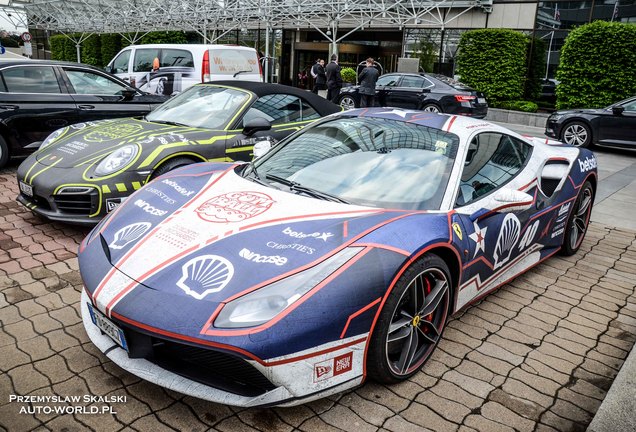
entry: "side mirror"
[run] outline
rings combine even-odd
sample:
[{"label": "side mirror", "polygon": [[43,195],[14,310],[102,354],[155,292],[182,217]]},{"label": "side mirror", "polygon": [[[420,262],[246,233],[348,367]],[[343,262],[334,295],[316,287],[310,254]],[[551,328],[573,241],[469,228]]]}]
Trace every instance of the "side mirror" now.
[{"label": "side mirror", "polygon": [[132,100],[137,93],[138,92],[134,89],[130,88],[125,88],[127,89],[122,90],[121,95],[122,93],[123,99],[124,101],[128,101]]},{"label": "side mirror", "polygon": [[625,109],[623,106],[615,106],[611,108],[613,109],[612,110],[613,114],[618,116],[622,115]]},{"label": "side mirror", "polygon": [[104,71],[110,74],[112,74],[114,71],[113,67],[109,65],[103,68]]},{"label": "side mirror", "polygon": [[250,136],[257,132],[271,130],[271,123],[267,120],[261,117],[257,117],[252,119],[251,119],[244,123],[242,134],[246,136]]}]

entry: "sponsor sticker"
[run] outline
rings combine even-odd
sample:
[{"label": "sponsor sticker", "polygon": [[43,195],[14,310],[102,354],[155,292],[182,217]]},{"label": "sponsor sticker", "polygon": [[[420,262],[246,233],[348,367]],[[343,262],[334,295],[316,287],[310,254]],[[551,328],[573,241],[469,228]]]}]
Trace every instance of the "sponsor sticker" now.
[{"label": "sponsor sticker", "polygon": [[85,135],[84,140],[88,142],[103,142],[113,140],[122,139],[134,134],[142,131],[143,127],[140,123],[116,123],[114,124],[103,124],[100,128]]},{"label": "sponsor sticker", "polygon": [[581,173],[583,173],[597,168],[597,162],[595,156],[590,156],[592,157],[587,157],[583,160],[579,159],[578,161]]},{"label": "sponsor sticker", "polygon": [[245,248],[244,248],[239,252],[239,256],[247,260],[258,263],[263,263],[274,264],[278,266],[281,266],[287,263],[287,258],[282,256],[274,255],[271,256],[263,255],[253,252]]},{"label": "sponsor sticker", "polygon": [[554,238],[560,235],[564,232],[564,228],[561,228],[556,230],[551,234],[551,238]]},{"label": "sponsor sticker", "polygon": [[140,208],[147,213],[154,216],[162,216],[164,215],[168,212],[164,210],[161,210],[151,205],[145,201],[140,199],[137,199],[134,203],[136,206]]},{"label": "sponsor sticker", "polygon": [[219,223],[230,222],[240,222],[259,215],[268,210],[274,202],[271,197],[263,193],[246,191],[244,192],[233,192],[213,197],[202,204],[195,211],[201,219],[211,222]]},{"label": "sponsor sticker", "polygon": [[352,370],[353,368],[353,364],[352,360],[353,352],[349,352],[331,359],[314,364],[314,382],[325,380],[343,374]]},{"label": "sponsor sticker", "polygon": [[191,259],[182,266],[182,275],[176,284],[180,288],[188,295],[200,300],[209,294],[220,291],[227,285],[232,278],[234,273],[234,269],[231,263],[225,258],[215,255],[205,255]]},{"label": "sponsor sticker", "polygon": [[168,204],[172,205],[176,203],[177,202],[173,199],[169,197],[163,192],[153,187],[146,187],[143,191],[151,193],[159,197],[160,199]]},{"label": "sponsor sticker", "polygon": [[57,148],[56,150],[70,155],[74,155],[84,150],[88,147],[88,143],[83,142],[79,141],[73,141],[65,144]]},{"label": "sponsor sticker", "polygon": [[171,187],[180,194],[186,197],[188,197],[192,196],[195,192],[194,190],[189,190],[185,188],[180,185],[175,181],[170,179],[166,179],[161,182]]},{"label": "sponsor sticker", "polygon": [[503,220],[493,254],[494,260],[494,270],[502,266],[509,261],[514,248],[517,244],[520,237],[521,225],[519,219],[513,213],[508,213]]},{"label": "sponsor sticker", "polygon": [[308,234],[304,233],[300,231],[293,231],[290,227],[286,227],[282,232],[287,235],[294,238],[302,239],[307,238],[311,238],[320,239],[326,242],[329,238],[333,236],[333,234],[329,232],[316,232]]},{"label": "sponsor sticker", "polygon": [[112,249],[123,249],[124,247],[138,239],[148,231],[152,224],[148,222],[138,222],[126,226],[122,228],[115,233],[114,238],[109,247]]},{"label": "sponsor sticker", "polygon": [[281,244],[273,241],[269,241],[266,245],[271,248],[281,250],[294,250],[305,253],[311,256],[315,251],[315,249],[307,246],[295,243],[291,244]]},{"label": "sponsor sticker", "polygon": [[463,240],[463,236],[462,231],[460,225],[456,222],[452,224],[452,226],[453,230],[459,239],[459,240]]},{"label": "sponsor sticker", "polygon": [[126,200],[126,197],[122,198],[110,198],[105,200],[107,213],[109,213],[116,209],[116,208]]}]

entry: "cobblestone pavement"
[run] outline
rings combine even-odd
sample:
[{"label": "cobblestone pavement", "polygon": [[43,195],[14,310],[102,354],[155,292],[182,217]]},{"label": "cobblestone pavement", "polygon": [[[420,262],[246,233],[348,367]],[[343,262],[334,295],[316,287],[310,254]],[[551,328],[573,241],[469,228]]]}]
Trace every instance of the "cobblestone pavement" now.
[{"label": "cobblestone pavement", "polygon": [[[240,409],[214,404],[166,390],[136,378],[113,364],[89,342],[81,323],[78,304],[81,284],[75,252],[86,231],[43,221],[16,204],[15,167],[0,172],[0,427],[11,431],[32,430],[137,430],[304,431],[351,430],[358,432],[379,430],[400,431],[434,430],[439,431],[583,431],[591,420],[636,339],[636,233],[605,227],[598,223],[592,224],[580,252],[572,258],[554,257],[489,296],[450,321],[441,344],[423,370],[407,382],[389,387],[371,383],[349,392],[290,409]],[[126,402],[109,404],[117,414],[19,414],[20,409],[36,409],[37,404],[10,402],[10,395],[55,395],[125,396]]]}]

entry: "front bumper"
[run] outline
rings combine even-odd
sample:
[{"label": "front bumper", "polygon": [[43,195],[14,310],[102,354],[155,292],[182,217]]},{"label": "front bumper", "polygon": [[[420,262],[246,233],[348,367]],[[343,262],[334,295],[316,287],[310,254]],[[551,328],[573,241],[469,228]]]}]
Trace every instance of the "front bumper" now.
[{"label": "front bumper", "polygon": [[546,122],[546,124],[545,135],[551,138],[559,139],[560,133],[560,124],[556,122],[549,119]]},{"label": "front bumper", "polygon": [[[324,347],[316,347],[313,354],[299,353],[262,362],[236,357],[236,361],[247,363],[264,379],[272,385],[259,395],[246,395],[221,389],[190,378],[188,373],[183,373],[158,361],[150,355],[145,358],[133,358],[92,322],[88,306],[89,298],[85,290],[82,290],[81,301],[82,320],[86,331],[93,344],[118,366],[143,379],[169,389],[188,395],[213,402],[243,407],[264,406],[292,406],[304,403],[358,386],[363,382],[362,366],[366,344],[366,339],[352,345],[345,339],[341,343],[346,346],[329,350],[326,354]],[[317,367],[350,353],[356,361],[352,366],[351,374],[339,376],[316,382],[314,375]],[[135,343],[133,339],[129,346]]]}]

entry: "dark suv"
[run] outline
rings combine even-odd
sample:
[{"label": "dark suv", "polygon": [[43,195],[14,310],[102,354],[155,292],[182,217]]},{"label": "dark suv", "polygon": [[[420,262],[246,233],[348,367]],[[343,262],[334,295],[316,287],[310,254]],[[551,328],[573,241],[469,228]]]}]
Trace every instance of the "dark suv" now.
[{"label": "dark suv", "polygon": [[71,124],[120,117],[143,116],[155,106],[167,100],[167,96],[150,95],[132,87],[120,79],[93,67],[81,64],[50,61],[25,60],[0,61],[0,167],[4,166],[10,157],[26,155],[36,150],[44,139],[55,130]]}]

